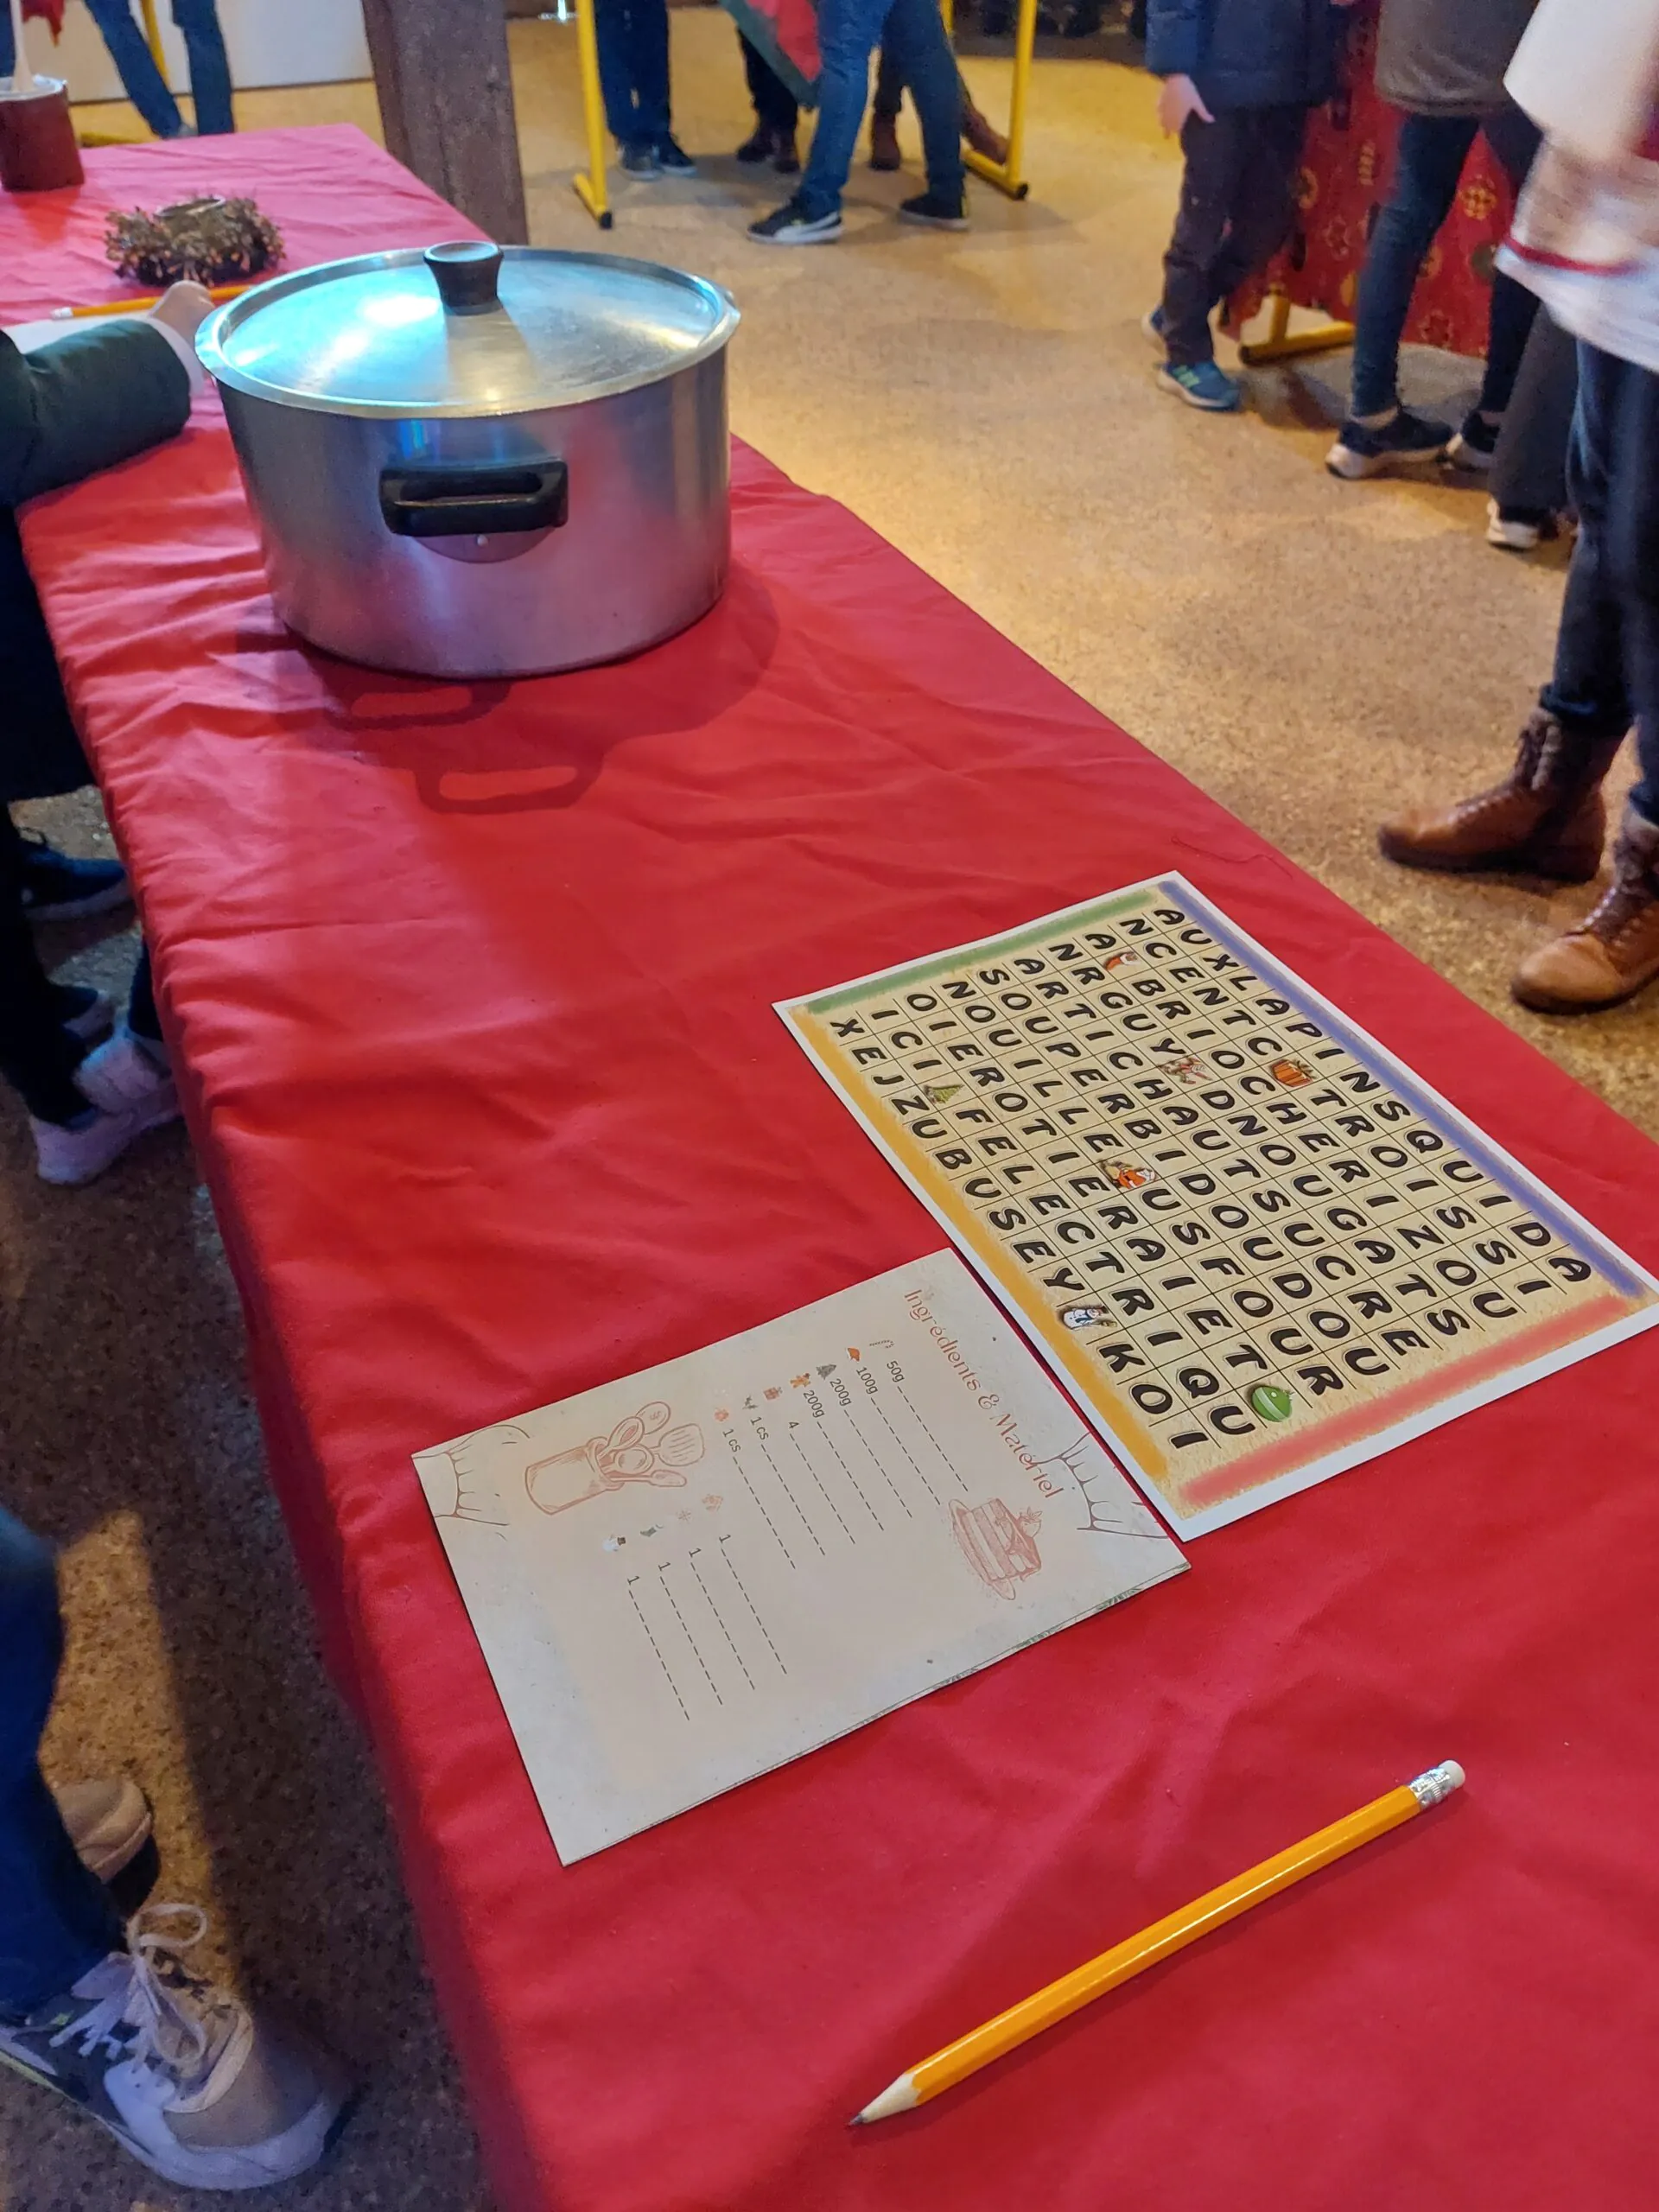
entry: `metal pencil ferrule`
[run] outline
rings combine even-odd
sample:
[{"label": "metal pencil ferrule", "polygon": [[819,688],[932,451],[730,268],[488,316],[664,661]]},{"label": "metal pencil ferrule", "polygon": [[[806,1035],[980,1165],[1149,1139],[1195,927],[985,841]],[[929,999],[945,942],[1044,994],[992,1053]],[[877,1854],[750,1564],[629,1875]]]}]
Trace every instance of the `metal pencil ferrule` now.
[{"label": "metal pencil ferrule", "polygon": [[1448,1761],[1433,1767],[1410,1781],[1408,1785],[1422,1808],[1427,1808],[1440,1803],[1464,1784],[1465,1772],[1456,1761]]}]

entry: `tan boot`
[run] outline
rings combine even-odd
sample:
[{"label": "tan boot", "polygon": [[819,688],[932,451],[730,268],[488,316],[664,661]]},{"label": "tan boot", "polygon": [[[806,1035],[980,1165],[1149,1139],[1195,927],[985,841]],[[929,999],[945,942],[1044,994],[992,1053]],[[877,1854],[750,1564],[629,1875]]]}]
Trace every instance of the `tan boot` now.
[{"label": "tan boot", "polygon": [[873,111],[871,122],[869,167],[874,170],[886,172],[898,171],[901,168],[902,157],[897,131],[897,117],[879,111]]},{"label": "tan boot", "polygon": [[998,132],[970,99],[964,92],[962,104],[961,136],[971,149],[998,167],[1006,166],[1009,151],[1008,140]]},{"label": "tan boot", "polygon": [[1591,881],[1599,871],[1606,830],[1600,787],[1623,738],[1588,739],[1566,730],[1553,715],[1539,707],[1522,728],[1516,764],[1504,781],[1444,810],[1414,810],[1382,825],[1377,840],[1384,856],[1406,866],[1455,872],[1500,869],[1574,882]]},{"label": "tan boot", "polygon": [[1512,994],[1521,1003],[1540,1011],[1567,1014],[1597,1011],[1628,999],[1659,974],[1659,828],[1627,808],[1616,846],[1614,880],[1593,911],[1580,925],[1526,956],[1512,981]]}]

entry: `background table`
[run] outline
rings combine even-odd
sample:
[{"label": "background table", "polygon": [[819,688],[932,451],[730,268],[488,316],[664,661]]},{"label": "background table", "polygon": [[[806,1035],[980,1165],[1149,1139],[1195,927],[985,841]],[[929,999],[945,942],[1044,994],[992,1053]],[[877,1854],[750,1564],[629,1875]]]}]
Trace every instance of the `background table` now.
[{"label": "background table", "polygon": [[[244,1297],[272,1468],[337,1671],[360,1705],[396,1808],[408,1878],[504,2207],[576,2212],[1102,2212],[1102,2207],[1401,2212],[1651,2204],[1650,2083],[1659,2048],[1654,1340],[1633,1342],[1192,1547],[1192,1574],[641,1837],[564,1871],[550,1846],[408,1461],[412,1449],[682,1352],[933,1248],[938,1234],[787,1038],[770,1003],[1176,866],[1650,1266],[1659,1263],[1659,1179],[1648,1142],[1020,654],[847,513],[739,451],[732,588],[698,629],[624,667],[508,687],[400,682],[305,652],[274,620],[218,407],[204,399],[183,441],[33,508],[24,534],[155,946],[193,1128]],[[0,307],[16,315],[95,289],[102,208],[213,185],[252,190],[284,223],[296,259],[454,234],[457,220],[352,131],[319,130],[95,155],[83,194],[0,207]],[[911,2059],[1115,1938],[1443,1755],[1470,1769],[1463,1799],[1123,1993],[914,2119],[849,2135],[842,2119]]]}]

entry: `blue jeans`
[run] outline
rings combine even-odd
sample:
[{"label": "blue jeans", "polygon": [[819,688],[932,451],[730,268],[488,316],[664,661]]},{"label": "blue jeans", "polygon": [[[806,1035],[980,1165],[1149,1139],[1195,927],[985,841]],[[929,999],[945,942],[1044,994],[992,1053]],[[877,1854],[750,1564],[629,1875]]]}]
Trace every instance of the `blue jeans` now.
[{"label": "blue jeans", "polygon": [[[128,0],[86,0],[130,99],[153,134],[163,139],[178,137],[184,123],[179,107],[155,62]],[[234,130],[229,64],[213,0],[173,0],[173,19],[185,38],[198,130],[206,136]]]},{"label": "blue jeans", "polygon": [[1564,725],[1589,739],[1621,734],[1635,722],[1639,773],[1630,802],[1645,820],[1659,824],[1659,376],[1580,343],[1579,399],[1567,474],[1569,495],[1581,518],[1566,590],[1554,673],[1540,700]]},{"label": "blue jeans", "polygon": [[[1477,133],[1482,132],[1517,191],[1540,142],[1537,129],[1511,105],[1485,118],[1408,115],[1400,132],[1392,189],[1370,238],[1358,288],[1351,414],[1358,417],[1381,414],[1396,404],[1399,350],[1410,303],[1423,261],[1451,210],[1461,171]],[[1485,376],[1478,404],[1483,410],[1498,414],[1505,410],[1519,369],[1536,303],[1532,294],[1500,272],[1493,282]]]},{"label": "blue jeans", "polygon": [[103,1885],[82,1866],[38,1766],[38,1751],[61,1658],[62,1635],[54,1565],[48,1548],[0,1509],[0,2010],[19,2017],[67,1989],[99,1959],[124,1946],[121,1923]]},{"label": "blue jeans", "polygon": [[879,43],[886,46],[902,82],[909,86],[920,120],[929,190],[955,204],[963,192],[959,80],[937,0],[821,0],[817,22],[821,60],[818,120],[798,197],[806,214],[815,219],[837,212],[849,175],[869,93],[870,60]]},{"label": "blue jeans", "polygon": [[666,0],[595,0],[595,27],[601,87],[608,128],[620,143],[656,146],[671,132],[669,29]]}]

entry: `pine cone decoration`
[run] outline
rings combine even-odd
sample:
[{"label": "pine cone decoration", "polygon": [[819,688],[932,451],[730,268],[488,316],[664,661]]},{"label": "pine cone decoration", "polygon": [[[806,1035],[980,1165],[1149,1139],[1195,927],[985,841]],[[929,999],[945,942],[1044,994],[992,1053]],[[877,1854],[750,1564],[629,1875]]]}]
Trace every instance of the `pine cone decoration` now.
[{"label": "pine cone decoration", "polygon": [[251,200],[204,196],[148,213],[141,209],[109,215],[106,228],[106,253],[120,276],[158,289],[188,278],[210,287],[254,278],[278,262],[283,251],[282,235]]}]

